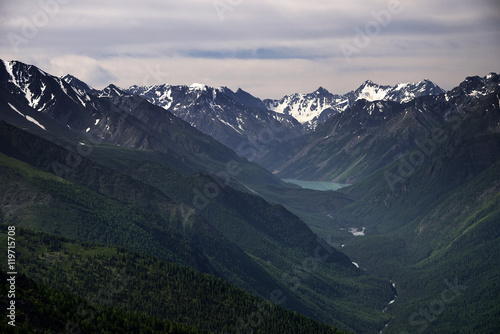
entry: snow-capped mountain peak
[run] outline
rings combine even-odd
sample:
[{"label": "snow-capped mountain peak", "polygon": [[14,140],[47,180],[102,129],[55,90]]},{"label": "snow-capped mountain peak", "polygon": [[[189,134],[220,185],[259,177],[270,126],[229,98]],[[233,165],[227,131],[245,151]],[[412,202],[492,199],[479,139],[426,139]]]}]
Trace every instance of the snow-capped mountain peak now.
[{"label": "snow-capped mountain peak", "polygon": [[94,88],[70,74],[64,75],[66,76],[61,77],[61,79],[75,88],[83,94],[86,93],[91,93],[96,91]]},{"label": "snow-capped mountain peak", "polygon": [[92,105],[91,99],[86,92],[77,88],[61,78],[49,74],[33,65],[29,65],[16,61],[2,61],[0,62],[4,65],[6,77],[2,79],[12,86],[11,90],[15,92],[16,95],[24,97],[30,107],[38,111],[47,112],[55,105],[57,97],[54,93],[56,86],[64,96],[83,106]]},{"label": "snow-capped mountain peak", "polygon": [[207,85],[198,83],[193,83],[189,88],[190,90],[199,91],[207,91],[208,87]]},{"label": "snow-capped mountain peak", "polygon": [[363,99],[370,101],[384,100],[388,92],[391,87],[389,86],[384,86],[373,83],[371,80],[367,80],[356,90],[355,95],[357,96],[356,100]]},{"label": "snow-capped mountain peak", "polygon": [[377,84],[370,80],[366,80],[359,88],[346,94],[342,95],[332,94],[322,87],[310,94],[296,94],[287,95],[279,100],[264,100],[266,107],[274,112],[290,115],[308,128],[313,129],[320,123],[337,113],[342,112],[356,101],[363,99],[371,102],[380,100],[391,101],[402,103],[408,102],[420,96],[442,94],[443,90],[429,80],[425,79],[415,83],[403,83],[393,86]]},{"label": "snow-capped mountain peak", "polygon": [[330,93],[330,92],[322,87],[320,87],[315,91],[308,94],[303,94],[297,93],[285,96],[279,100],[274,100],[268,99],[263,101],[266,107],[270,110],[279,113],[292,116],[298,121],[303,124],[310,124],[314,123],[322,112],[333,107],[338,111],[342,111],[345,105],[341,96]]},{"label": "snow-capped mountain peak", "polygon": [[262,137],[264,133],[271,133],[273,129],[280,129],[272,142],[283,138],[298,135],[302,129],[299,123],[291,117],[277,114],[267,110],[261,100],[240,89],[235,92],[225,86],[213,87],[196,83],[189,86],[184,85],[174,86],[165,85],[161,86],[145,87],[131,86],[126,92],[141,96],[156,105],[163,107],[201,131],[212,136],[233,149],[239,154],[252,158],[254,153],[246,149],[245,142],[250,142]]},{"label": "snow-capped mountain peak", "polygon": [[101,98],[104,97],[112,97],[130,95],[127,93],[122,89],[113,84],[110,84],[102,90],[97,93],[97,96]]},{"label": "snow-capped mountain peak", "polygon": [[471,97],[475,97],[487,95],[497,89],[500,85],[500,74],[494,73],[492,72],[484,77],[474,76],[467,77],[458,87],[456,87],[446,94],[448,100],[458,97],[458,96],[467,95]]}]

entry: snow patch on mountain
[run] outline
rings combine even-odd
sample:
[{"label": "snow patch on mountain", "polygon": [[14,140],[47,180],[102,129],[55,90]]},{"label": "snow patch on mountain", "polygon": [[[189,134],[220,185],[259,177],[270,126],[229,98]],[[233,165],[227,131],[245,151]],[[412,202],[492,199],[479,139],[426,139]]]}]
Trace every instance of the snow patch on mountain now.
[{"label": "snow patch on mountain", "polygon": [[386,96],[387,95],[389,90],[387,86],[380,86],[375,84],[371,81],[367,81],[362,87],[361,91],[357,94],[358,96],[355,100],[364,99],[368,101],[374,101],[383,100]]},{"label": "snow patch on mountain", "polygon": [[450,91],[446,93],[446,101],[452,100],[463,95],[465,95],[476,98],[487,95],[491,93],[500,87],[500,75],[496,73],[490,73],[484,77],[475,76],[467,77],[459,86],[454,88]]},{"label": "snow patch on mountain", "polygon": [[25,116],[27,120],[33,123],[38,126],[44,130],[45,130],[47,129],[36,120],[30,116],[27,115]]},{"label": "snow patch on mountain", "polygon": [[22,91],[28,103],[32,108],[37,109],[39,103],[46,88],[46,84],[42,82],[40,88],[40,93],[33,91],[30,87],[31,79],[31,75],[27,72],[19,73],[19,70],[16,74],[14,67],[17,62],[13,61],[3,61],[6,70],[10,76],[9,82],[13,83],[17,87]]},{"label": "snow patch on mountain", "polygon": [[222,119],[219,119],[219,121],[233,129],[238,133],[241,134],[243,133],[240,131],[241,130],[241,126],[238,127],[240,127],[240,130],[236,129],[238,128],[236,128],[231,124]]},{"label": "snow patch on mountain", "polygon": [[35,119],[32,117],[28,115],[25,115],[22,113],[10,103],[7,104],[12,108],[10,109],[12,109],[17,113],[23,117],[27,120],[33,123],[39,127],[44,130],[46,130],[46,128]]},{"label": "snow patch on mountain", "polygon": [[194,83],[189,87],[191,91],[192,90],[196,90],[205,91],[207,90],[207,86],[203,84],[198,83]]},{"label": "snow patch on mountain", "polygon": [[14,83],[15,85],[19,87],[17,84],[17,81],[13,73],[13,63],[15,62],[9,61],[3,61],[4,67],[5,65],[6,70],[9,74],[11,78],[9,81],[10,82]]},{"label": "snow patch on mountain", "polygon": [[7,104],[12,108],[10,109],[12,109],[17,113],[23,117],[25,117],[25,115],[18,110],[10,103]]},{"label": "snow patch on mountain", "polygon": [[301,124],[306,124],[311,128],[311,124],[315,123],[323,111],[331,109],[332,114],[343,111],[348,105],[346,99],[339,95],[332,94],[325,89],[321,87],[314,92],[307,94],[301,94],[297,93],[285,96],[279,100],[274,100],[268,99],[263,101],[267,109],[268,109],[277,113],[292,116]]}]

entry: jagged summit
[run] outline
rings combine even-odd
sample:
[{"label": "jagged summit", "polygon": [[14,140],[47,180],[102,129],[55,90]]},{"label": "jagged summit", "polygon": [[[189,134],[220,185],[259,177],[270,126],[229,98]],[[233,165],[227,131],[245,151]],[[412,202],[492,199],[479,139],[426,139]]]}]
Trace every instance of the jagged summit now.
[{"label": "jagged summit", "polygon": [[276,112],[286,114],[294,117],[307,128],[312,129],[329,118],[334,114],[342,112],[356,101],[362,99],[369,101],[383,100],[404,103],[410,101],[415,98],[426,95],[437,95],[445,92],[441,88],[427,79],[414,83],[408,83],[398,84],[394,86],[376,84],[371,80],[367,80],[355,90],[343,95],[333,94],[321,87],[312,93],[308,94],[295,94],[287,95],[279,100],[268,99],[263,101],[267,108]]},{"label": "jagged summit", "polygon": [[208,88],[208,86],[204,84],[196,83],[194,83],[188,87],[192,90],[197,90],[206,91]]},{"label": "jagged summit", "polygon": [[[225,86],[215,87],[196,83],[189,86],[158,85],[148,87],[130,86],[125,92],[143,97],[151,103],[163,107],[199,130],[213,137],[234,150],[239,154],[253,159],[258,150],[248,150],[249,143],[262,136],[262,134],[273,133],[272,141],[266,144],[271,144],[284,139],[300,135],[302,128],[298,122],[291,117],[275,113],[267,109],[262,101],[240,88],[235,92]],[[272,129],[280,129],[279,134]],[[263,149],[262,145],[257,149]]]},{"label": "jagged summit", "polygon": [[452,99],[463,94],[470,96],[481,96],[486,95],[490,93],[496,89],[500,84],[500,75],[491,71],[489,74],[484,77],[476,76],[470,76],[465,79],[459,86],[454,88],[446,94],[448,99]]},{"label": "jagged summit", "polygon": [[115,97],[127,95],[131,95],[130,94],[126,92],[121,88],[113,84],[110,84],[102,90],[97,93],[98,98],[99,97]]},{"label": "jagged summit", "polygon": [[321,86],[314,92],[317,94],[328,94],[329,92],[329,91]]},{"label": "jagged summit", "polygon": [[70,74],[66,74],[65,76],[61,77],[61,81],[62,80],[69,84],[78,90],[83,93],[93,93],[97,91],[97,90],[87,84],[76,77]]},{"label": "jagged summit", "polygon": [[391,87],[389,86],[379,85],[370,80],[366,80],[354,93],[355,96],[355,100],[364,99],[369,101],[382,100],[386,97],[387,93]]}]

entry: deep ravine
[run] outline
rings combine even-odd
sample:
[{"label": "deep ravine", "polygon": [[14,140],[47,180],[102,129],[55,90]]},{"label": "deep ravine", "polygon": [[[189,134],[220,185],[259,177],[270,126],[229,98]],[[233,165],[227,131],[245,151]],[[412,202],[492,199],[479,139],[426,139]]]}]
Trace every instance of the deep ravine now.
[{"label": "deep ravine", "polygon": [[[391,280],[390,279],[391,287],[392,292],[393,290],[394,296],[392,300],[388,302],[387,306],[382,310],[382,312],[386,312],[389,305],[393,304],[398,296],[395,283]],[[383,333],[383,329],[385,329],[389,324],[392,320],[392,317],[391,320],[389,320],[379,332],[381,334]]]}]

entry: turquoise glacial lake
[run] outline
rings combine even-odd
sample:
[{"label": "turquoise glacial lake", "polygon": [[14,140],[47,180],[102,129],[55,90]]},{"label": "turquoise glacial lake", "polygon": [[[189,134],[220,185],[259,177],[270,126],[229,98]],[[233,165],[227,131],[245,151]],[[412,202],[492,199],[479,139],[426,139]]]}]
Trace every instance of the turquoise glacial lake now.
[{"label": "turquoise glacial lake", "polygon": [[339,189],[351,185],[349,184],[345,184],[328,182],[320,181],[307,181],[288,179],[284,179],[281,181],[294,184],[306,189],[309,189],[321,191],[337,190]]}]

